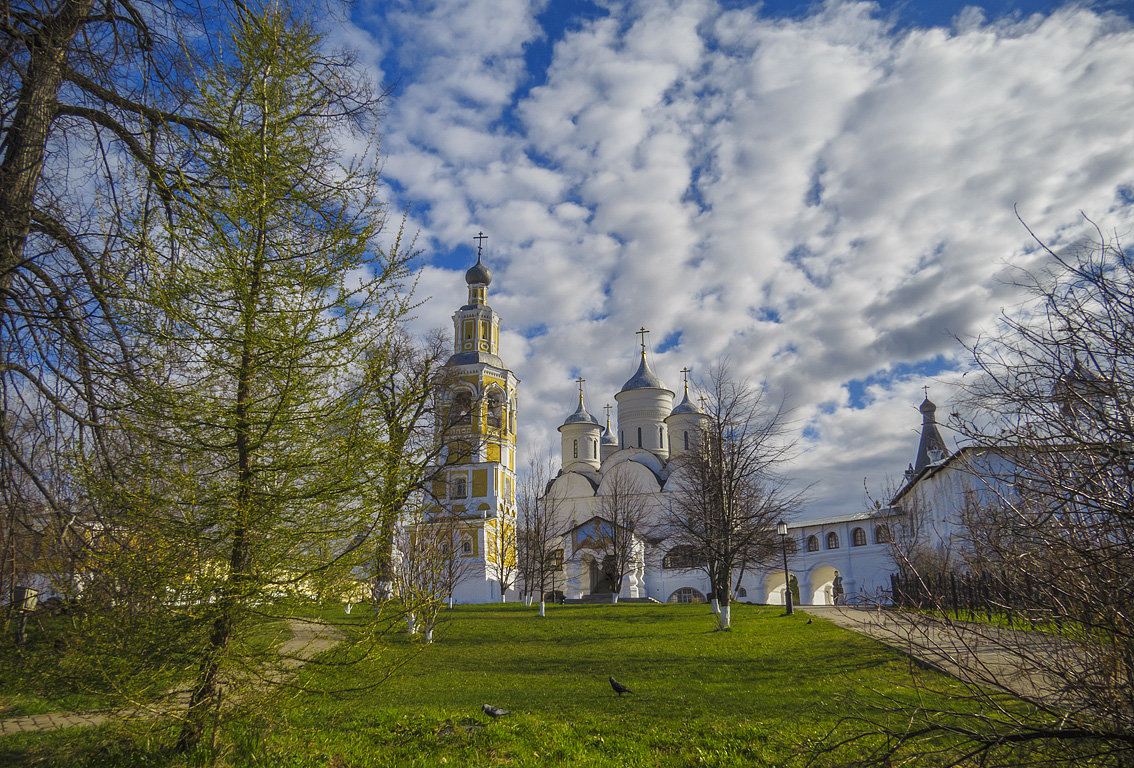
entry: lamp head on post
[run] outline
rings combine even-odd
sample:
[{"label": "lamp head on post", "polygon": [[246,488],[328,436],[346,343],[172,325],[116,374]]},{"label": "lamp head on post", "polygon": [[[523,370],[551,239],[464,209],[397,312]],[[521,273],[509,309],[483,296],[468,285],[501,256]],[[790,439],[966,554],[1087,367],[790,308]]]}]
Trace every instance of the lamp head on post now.
[{"label": "lamp head on post", "polygon": [[788,532],[788,527],[786,522],[781,519],[777,524],[777,533],[781,536],[786,536]]}]

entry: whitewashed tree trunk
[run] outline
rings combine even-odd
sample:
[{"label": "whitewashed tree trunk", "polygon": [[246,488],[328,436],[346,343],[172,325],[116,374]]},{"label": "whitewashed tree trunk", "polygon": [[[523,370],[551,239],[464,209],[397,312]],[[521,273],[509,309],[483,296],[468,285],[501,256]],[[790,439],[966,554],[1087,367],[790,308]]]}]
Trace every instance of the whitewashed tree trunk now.
[{"label": "whitewashed tree trunk", "polygon": [[714,597],[711,601],[712,614],[719,615],[721,611],[721,608],[718,599]]},{"label": "whitewashed tree trunk", "polygon": [[454,606],[454,598],[452,594],[451,593],[448,599],[448,607],[451,611],[452,610]]},{"label": "whitewashed tree trunk", "polygon": [[348,602],[345,607],[345,614],[350,615],[353,607],[352,603]]},{"label": "whitewashed tree trunk", "polygon": [[425,643],[428,644],[432,643],[433,639],[433,628],[431,624],[424,631],[424,635],[423,635]]},{"label": "whitewashed tree trunk", "polygon": [[542,618],[543,617],[545,616],[545,601],[541,600],[539,607],[539,614]]},{"label": "whitewashed tree trunk", "polygon": [[612,593],[612,597],[611,602],[614,603],[618,603],[618,599],[619,597],[618,593],[614,592],[616,593]]},{"label": "whitewashed tree trunk", "polygon": [[730,630],[730,613],[731,605],[725,605],[720,607],[719,612],[719,628],[722,630]]},{"label": "whitewashed tree trunk", "polygon": [[407,614],[407,619],[408,631],[411,635],[416,633],[416,626],[415,615],[412,613]]}]

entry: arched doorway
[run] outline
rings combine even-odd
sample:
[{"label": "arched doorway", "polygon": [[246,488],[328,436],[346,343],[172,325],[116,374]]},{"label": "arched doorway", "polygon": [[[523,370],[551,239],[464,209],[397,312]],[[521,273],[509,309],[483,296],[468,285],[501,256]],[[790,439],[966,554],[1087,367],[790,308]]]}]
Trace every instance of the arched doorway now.
[{"label": "arched doorway", "polygon": [[[765,580],[765,603],[771,605],[785,605],[785,584],[783,572],[770,574]],[[793,605],[799,605],[799,590],[798,581],[795,574],[789,574]]]},{"label": "arched doorway", "polygon": [[838,570],[830,566],[821,566],[811,571],[810,584],[812,594],[811,605],[836,605],[836,597],[841,587],[841,581]]}]

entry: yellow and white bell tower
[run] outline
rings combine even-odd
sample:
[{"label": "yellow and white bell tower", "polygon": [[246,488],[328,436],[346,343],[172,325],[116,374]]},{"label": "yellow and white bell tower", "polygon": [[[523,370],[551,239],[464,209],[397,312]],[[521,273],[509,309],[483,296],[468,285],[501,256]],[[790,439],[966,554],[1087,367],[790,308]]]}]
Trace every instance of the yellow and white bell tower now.
[{"label": "yellow and white bell tower", "polygon": [[[479,245],[477,263],[465,272],[469,301],[454,313],[454,353],[446,363],[443,417],[445,421],[443,471],[433,494],[462,522],[457,556],[473,560],[466,576],[453,593],[457,602],[484,602],[502,600],[501,581],[507,590],[512,589],[516,568],[515,496],[516,390],[518,380],[499,357],[499,317],[486,302],[491,273],[482,261],[482,251]],[[476,238],[482,245],[483,233]]]}]

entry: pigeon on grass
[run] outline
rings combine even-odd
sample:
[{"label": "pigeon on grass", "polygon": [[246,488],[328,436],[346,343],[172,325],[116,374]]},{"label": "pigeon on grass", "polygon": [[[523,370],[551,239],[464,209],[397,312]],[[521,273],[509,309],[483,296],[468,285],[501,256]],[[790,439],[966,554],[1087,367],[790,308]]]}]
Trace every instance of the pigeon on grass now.
[{"label": "pigeon on grass", "polygon": [[495,719],[504,716],[510,715],[510,712],[486,703],[482,705],[482,711],[489,716]]},{"label": "pigeon on grass", "polygon": [[623,693],[633,693],[630,689],[617,681],[611,676],[609,679],[610,685],[620,698]]}]

